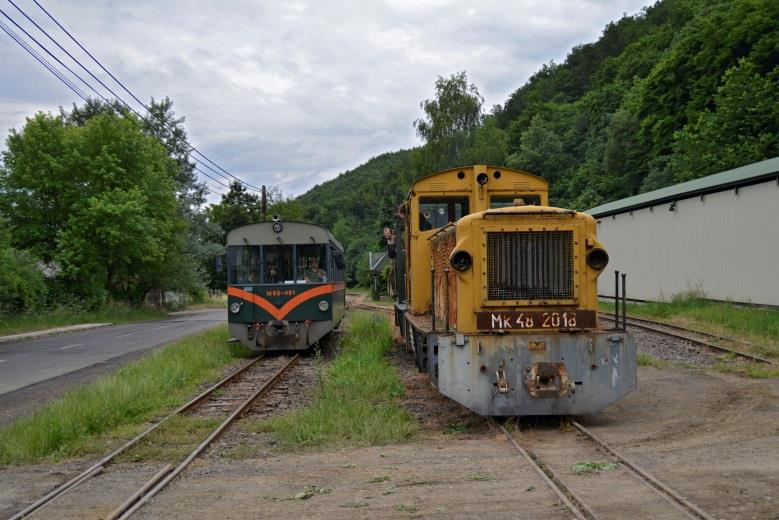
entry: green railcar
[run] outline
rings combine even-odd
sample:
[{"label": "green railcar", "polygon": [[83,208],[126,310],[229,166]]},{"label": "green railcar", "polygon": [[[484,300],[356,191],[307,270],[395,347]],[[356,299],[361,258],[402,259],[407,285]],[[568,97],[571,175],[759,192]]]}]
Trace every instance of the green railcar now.
[{"label": "green railcar", "polygon": [[242,343],[257,353],[282,350],[304,350],[319,340],[339,324],[345,313],[345,295],[343,247],[327,230],[319,226],[297,222],[283,222],[274,217],[274,221],[244,226],[231,230],[227,235],[228,305],[228,320],[230,333]]}]

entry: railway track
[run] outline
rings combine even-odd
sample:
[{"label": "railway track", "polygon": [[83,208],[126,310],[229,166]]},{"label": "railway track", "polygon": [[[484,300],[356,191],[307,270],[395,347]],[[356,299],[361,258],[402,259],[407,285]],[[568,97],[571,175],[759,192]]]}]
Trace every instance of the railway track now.
[{"label": "railway track", "polygon": [[[771,364],[775,364],[772,360],[744,351],[744,348],[755,349],[759,347],[751,343],[727,336],[713,334],[666,323],[633,317],[628,317],[627,322],[628,326],[637,328],[688,342],[694,345],[700,346],[712,351],[733,355],[750,361]],[[614,323],[614,317],[601,312],[600,317]],[[730,346],[721,345],[722,342],[729,344]]]},{"label": "railway track", "polygon": [[[602,520],[630,518],[637,520],[644,518],[670,520],[679,519],[712,520],[715,519],[682,495],[610,446],[575,420],[570,423],[573,429],[567,431],[543,429],[532,448],[524,438],[526,432],[520,432],[519,439],[508,431],[504,425],[491,420],[492,424],[503,433],[522,458],[531,464],[544,481],[578,520]],[[584,461],[603,459],[604,451],[610,459],[607,470],[597,475],[575,473],[574,467]]]},{"label": "railway track", "polygon": [[20,520],[44,508],[55,507],[58,498],[74,492],[77,488],[105,471],[119,456],[149,439],[151,435],[175,417],[190,414],[201,416],[222,418],[217,427],[184,460],[174,467],[168,463],[134,491],[128,494],[123,502],[104,518],[113,520],[127,518],[166,486],[203,452],[262,395],[269,391],[300,358],[299,354],[287,359],[275,358],[271,360],[261,357],[255,358],[142,432],[77,475],[13,516],[9,520]]},{"label": "railway track", "polygon": [[352,303],[348,304],[348,309],[358,309],[365,310],[378,311],[383,312],[390,315],[390,316],[394,316],[394,309],[382,306],[363,303]]}]

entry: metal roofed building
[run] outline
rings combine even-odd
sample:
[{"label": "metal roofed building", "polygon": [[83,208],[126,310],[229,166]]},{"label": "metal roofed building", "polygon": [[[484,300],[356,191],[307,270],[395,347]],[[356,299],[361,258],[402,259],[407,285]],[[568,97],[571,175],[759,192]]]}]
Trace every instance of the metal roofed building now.
[{"label": "metal roofed building", "polygon": [[605,204],[585,211],[598,219],[599,239],[608,250],[611,260],[607,271],[600,277],[599,294],[613,297],[614,285],[613,269],[627,273],[627,297],[639,300],[666,300],[677,294],[688,292],[702,292],[705,298],[774,306],[779,306],[779,157],[760,162]]}]

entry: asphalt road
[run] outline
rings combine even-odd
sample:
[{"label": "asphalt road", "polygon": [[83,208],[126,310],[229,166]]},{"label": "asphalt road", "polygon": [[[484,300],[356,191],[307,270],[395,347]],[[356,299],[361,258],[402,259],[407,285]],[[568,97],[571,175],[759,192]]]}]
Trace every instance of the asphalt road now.
[{"label": "asphalt road", "polygon": [[0,425],[12,416],[18,415],[15,410],[30,400],[38,401],[43,397],[53,398],[61,391],[113,370],[119,365],[140,357],[148,350],[215,326],[226,320],[226,311],[221,309],[210,312],[181,316],[171,319],[105,327],[10,343],[0,344]]}]

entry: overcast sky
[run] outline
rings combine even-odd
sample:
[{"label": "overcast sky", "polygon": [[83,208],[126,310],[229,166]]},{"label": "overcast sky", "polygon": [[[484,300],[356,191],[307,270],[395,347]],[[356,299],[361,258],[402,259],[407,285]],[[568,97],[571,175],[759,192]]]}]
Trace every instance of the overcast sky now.
[{"label": "overcast sky", "polygon": [[[484,97],[486,110],[502,102],[546,62],[562,62],[572,46],[597,40],[607,22],[639,12],[648,0],[571,0],[459,1],[431,0],[308,2],[264,1],[191,1],[139,0],[120,2],[74,0],[64,1],[39,0],[73,35],[143,101],[169,96],[178,115],[185,116],[190,142],[225,169],[255,185],[276,185],[295,196],[382,153],[420,144],[411,123],[422,115],[418,103],[433,96],[435,78],[465,71]],[[79,98],[23,50],[5,32],[0,32],[2,79],[0,86],[0,131],[4,139],[9,128],[22,128],[25,118],[38,111],[57,112],[59,106],[70,107]],[[12,0],[91,69],[98,70],[31,0]],[[0,0],[0,9],[50,47],[56,49],[6,0]]]}]

